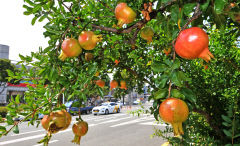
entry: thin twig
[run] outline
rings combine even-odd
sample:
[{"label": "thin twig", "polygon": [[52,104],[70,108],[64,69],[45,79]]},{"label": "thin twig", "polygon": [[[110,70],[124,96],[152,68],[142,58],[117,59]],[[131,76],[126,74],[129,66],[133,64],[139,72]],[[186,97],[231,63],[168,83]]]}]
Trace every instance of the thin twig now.
[{"label": "thin twig", "polygon": [[200,3],[197,3],[197,5],[194,13],[192,17],[188,19],[187,23],[182,27],[182,30],[186,29],[189,24],[194,20],[198,18],[202,13],[200,10]]}]

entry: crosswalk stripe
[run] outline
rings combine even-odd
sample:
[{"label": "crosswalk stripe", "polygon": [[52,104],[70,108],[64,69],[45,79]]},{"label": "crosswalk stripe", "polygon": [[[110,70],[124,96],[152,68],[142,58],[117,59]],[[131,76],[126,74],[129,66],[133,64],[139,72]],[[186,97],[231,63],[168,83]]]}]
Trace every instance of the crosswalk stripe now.
[{"label": "crosswalk stripe", "polygon": [[32,133],[43,131],[46,131],[43,129],[39,130],[33,131],[18,133],[20,134],[14,134],[10,136],[16,136],[23,135],[27,134]]},{"label": "crosswalk stripe", "polygon": [[169,126],[165,124],[160,124],[159,122],[159,124],[154,121],[149,122],[141,123],[138,124],[145,125],[158,126]]},{"label": "crosswalk stripe", "polygon": [[130,124],[141,122],[141,121],[154,120],[154,117],[144,117],[142,118],[129,121],[114,125],[110,126],[111,127],[116,127]]}]

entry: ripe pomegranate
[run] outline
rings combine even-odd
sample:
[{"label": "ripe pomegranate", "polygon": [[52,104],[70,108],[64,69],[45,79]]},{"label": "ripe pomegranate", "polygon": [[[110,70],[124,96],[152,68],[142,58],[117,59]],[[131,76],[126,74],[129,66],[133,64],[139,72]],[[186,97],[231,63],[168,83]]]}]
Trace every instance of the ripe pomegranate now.
[{"label": "ripe pomegranate", "polygon": [[150,27],[144,27],[141,31],[140,35],[143,39],[147,40],[147,43],[151,43],[152,41],[152,37],[154,36],[154,32],[152,28]]},{"label": "ripe pomegranate", "polygon": [[96,86],[97,85],[102,88],[105,86],[105,82],[102,80],[97,80],[96,82]]},{"label": "ripe pomegranate", "polygon": [[116,80],[112,80],[110,83],[110,88],[111,90],[118,87],[118,82]]},{"label": "ripe pomegranate", "polygon": [[182,122],[183,122],[188,119],[189,110],[187,104],[183,101],[179,99],[175,98],[169,98],[165,100],[160,104],[159,110],[159,114],[163,121],[164,121],[171,124],[173,128],[174,133],[175,137],[177,135],[183,135],[184,133],[182,127]]},{"label": "ripe pomegranate", "polygon": [[80,46],[86,50],[93,50],[95,48],[96,44],[102,40],[102,35],[95,35],[94,32],[90,31],[82,31],[84,32],[80,32],[82,33],[80,34],[78,39]]},{"label": "ripe pomegranate", "polygon": [[209,41],[208,36],[201,28],[197,27],[191,27],[193,28],[186,29],[180,32],[180,33],[177,38],[175,45],[175,50],[178,55],[183,58],[188,59],[192,59],[201,58],[205,60],[207,62],[211,60],[211,58],[215,58],[214,57],[211,53],[208,48]]},{"label": "ripe pomegranate", "polygon": [[64,130],[67,129],[71,122],[71,115],[67,112],[65,111],[67,110],[59,110],[61,111],[52,112],[48,115],[43,116],[45,117],[41,120],[41,123],[44,129],[51,133],[56,133],[60,131],[60,130]]},{"label": "ripe pomegranate", "polygon": [[68,57],[75,57],[82,53],[82,50],[77,40],[73,38],[68,38],[63,41],[61,46],[62,50],[61,54],[59,55],[59,59],[63,61]]},{"label": "ripe pomegranate", "polygon": [[81,136],[87,135],[86,134],[88,131],[88,123],[84,121],[78,121],[78,122],[74,124],[73,123],[72,130],[75,135],[74,140],[73,138],[72,142],[80,145]]},{"label": "ripe pomegranate", "polygon": [[123,81],[123,79],[120,83],[121,87],[119,88],[127,90],[127,88],[126,81]]},{"label": "ripe pomegranate", "polygon": [[85,60],[88,61],[92,60],[94,56],[93,55],[92,53],[85,53]]},{"label": "ripe pomegranate", "polygon": [[118,21],[118,22],[117,26],[122,27],[123,24],[128,24],[134,21],[136,17],[136,13],[129,7],[128,7],[126,3],[120,3],[116,6],[115,11],[115,16]]}]

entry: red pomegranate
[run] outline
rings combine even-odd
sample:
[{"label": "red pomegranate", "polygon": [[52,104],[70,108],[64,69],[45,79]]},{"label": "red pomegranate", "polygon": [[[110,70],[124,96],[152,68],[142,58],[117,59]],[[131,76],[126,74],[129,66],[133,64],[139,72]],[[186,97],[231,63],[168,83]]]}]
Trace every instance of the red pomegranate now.
[{"label": "red pomegranate", "polygon": [[183,135],[184,133],[183,129],[182,128],[182,121],[183,123],[186,119],[187,120],[189,114],[189,110],[187,104],[183,101],[179,99],[175,98],[169,98],[165,100],[160,104],[159,110],[159,114],[162,120],[166,122],[171,124],[173,128],[174,134],[175,135]]},{"label": "red pomegranate", "polygon": [[118,87],[118,82],[116,80],[112,80],[110,83],[110,88],[111,90]]},{"label": "red pomegranate", "polygon": [[60,130],[64,130],[68,128],[68,127],[71,123],[71,115],[67,112],[65,111],[67,110],[60,110],[58,111],[49,113],[51,114],[49,115],[45,115],[43,119],[42,118],[41,123],[44,129],[51,133],[56,133],[60,131]]},{"label": "red pomegranate", "polygon": [[78,43],[79,41],[80,46],[86,50],[93,50],[95,48],[96,44],[102,40],[102,35],[95,35],[94,32],[90,31],[84,31],[79,35],[78,39]]},{"label": "red pomegranate", "polygon": [[78,121],[78,122],[74,124],[73,123],[72,130],[75,135],[74,140],[73,138],[72,142],[80,145],[81,136],[87,135],[86,134],[88,131],[88,123],[84,121]]},{"label": "red pomegranate", "polygon": [[62,50],[61,54],[59,55],[59,59],[63,61],[68,57],[75,57],[82,53],[82,50],[77,40],[73,38],[68,38],[63,41],[61,46]]},{"label": "red pomegranate", "polygon": [[129,7],[128,7],[126,3],[120,3],[116,6],[115,11],[115,16],[118,21],[118,24],[116,24],[120,27],[122,27],[123,24],[128,24],[134,21],[136,17],[136,13]]},{"label": "red pomegranate", "polygon": [[102,80],[97,80],[96,82],[96,86],[97,85],[102,88],[105,86],[105,82]]},{"label": "red pomegranate", "polygon": [[152,41],[152,37],[154,36],[154,32],[152,28],[150,27],[144,27],[141,31],[141,33],[140,34],[143,39],[147,40],[147,43],[151,43]]},{"label": "red pomegranate", "polygon": [[197,27],[191,27],[193,28],[186,29],[180,32],[180,33],[177,38],[175,45],[175,50],[178,55],[183,58],[188,59],[192,59],[201,58],[205,60],[207,62],[211,60],[211,58],[215,58],[214,57],[211,53],[208,48],[209,41],[208,36],[201,28]]},{"label": "red pomegranate", "polygon": [[123,80],[121,81],[120,82],[121,87],[119,88],[127,90],[127,86],[126,81]]}]

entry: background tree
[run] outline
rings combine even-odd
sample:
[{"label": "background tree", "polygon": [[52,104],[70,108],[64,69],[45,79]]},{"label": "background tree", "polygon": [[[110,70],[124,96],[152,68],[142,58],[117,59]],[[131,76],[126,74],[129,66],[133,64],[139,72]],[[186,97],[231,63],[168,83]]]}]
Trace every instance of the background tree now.
[{"label": "background tree", "polygon": [[[97,92],[102,96],[102,89],[95,85],[95,81],[101,79],[108,79],[109,73],[113,73],[113,78],[119,82],[125,79],[128,89],[136,88],[140,94],[143,90],[144,83],[150,86],[151,98],[154,102],[150,110],[157,120],[159,120],[159,106],[162,101],[170,96],[182,99],[188,104],[190,111],[190,116],[183,126],[185,133],[181,138],[165,136],[162,131],[157,130],[155,134],[166,138],[170,143],[186,145],[195,144],[227,144],[239,144],[239,129],[237,125],[239,121],[239,18],[239,2],[231,0],[227,1],[223,0],[189,0],[185,1],[179,0],[141,0],[137,1],[127,0],[118,1],[106,0],[87,0],[83,1],[77,0],[25,0],[25,10],[24,14],[33,16],[32,24],[46,20],[44,36],[49,38],[48,47],[31,54],[31,56],[20,56],[22,60],[20,63],[33,66],[29,71],[22,66],[21,74],[15,77],[23,76],[37,84],[36,88],[29,87],[29,91],[25,95],[25,101],[28,103],[24,113],[18,112],[18,101],[12,101],[9,105],[9,114],[7,122],[9,125],[13,124],[12,118],[20,114],[29,113],[24,120],[31,118],[30,123],[34,124],[38,112],[48,114],[65,107],[58,102],[63,93],[69,101],[76,97],[86,102],[89,93]],[[175,54],[175,45],[176,39],[180,32],[194,26],[199,27],[206,31],[210,39],[209,49],[215,57],[208,65],[199,59],[185,60]],[[61,52],[61,44],[67,38],[77,38],[82,31],[92,30],[97,35],[101,34],[103,39],[93,50],[84,50],[79,56],[61,61],[58,57]],[[132,22],[121,27],[115,26],[118,22],[113,11],[119,2],[125,2],[136,14],[136,19]],[[151,41],[140,37],[140,32],[145,26],[152,27],[154,34]],[[5,135],[12,129],[18,127],[14,124],[11,129],[1,128],[1,135]],[[90,52],[94,55],[93,60],[86,60],[84,56]],[[100,72],[100,76],[95,76],[96,72]],[[116,89],[119,93],[125,91]],[[46,79],[49,84],[45,86]],[[48,141],[45,136],[44,143]],[[167,128],[167,132],[172,129]],[[229,138],[224,139],[225,135]]]}]

